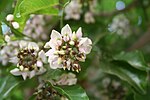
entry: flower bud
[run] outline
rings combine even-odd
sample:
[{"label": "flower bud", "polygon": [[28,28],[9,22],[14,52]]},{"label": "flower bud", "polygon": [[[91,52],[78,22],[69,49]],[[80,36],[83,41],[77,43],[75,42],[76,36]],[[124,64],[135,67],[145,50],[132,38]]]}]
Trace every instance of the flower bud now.
[{"label": "flower bud", "polygon": [[74,45],[76,43],[74,41],[70,41],[69,43],[70,45]]},{"label": "flower bud", "polygon": [[7,34],[5,37],[5,41],[8,42],[10,42],[10,38]]},{"label": "flower bud", "polygon": [[76,32],[73,32],[72,37],[73,40],[76,40],[77,38],[76,34],[74,33]]},{"label": "flower bud", "polygon": [[7,14],[6,20],[9,21],[13,21],[14,17],[14,15],[10,14],[8,16]]},{"label": "flower bud", "polygon": [[14,29],[18,29],[20,26],[19,27],[19,23],[15,22],[12,22],[12,25]]},{"label": "flower bud", "polygon": [[20,67],[19,65],[20,70],[23,71],[24,69],[25,68],[21,65]]}]

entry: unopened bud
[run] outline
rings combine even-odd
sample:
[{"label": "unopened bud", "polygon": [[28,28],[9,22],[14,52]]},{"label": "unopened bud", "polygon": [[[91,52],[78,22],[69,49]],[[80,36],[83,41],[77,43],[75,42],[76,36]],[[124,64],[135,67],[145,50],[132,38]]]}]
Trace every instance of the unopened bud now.
[{"label": "unopened bud", "polygon": [[29,71],[29,69],[27,68],[23,69],[26,71]]},{"label": "unopened bud", "polygon": [[10,42],[10,38],[7,34],[5,37],[5,41],[8,42]]},{"label": "unopened bud", "polygon": [[65,51],[63,50],[57,52],[60,54],[63,55],[65,54]]},{"label": "unopened bud", "polygon": [[76,32],[73,32],[72,37],[73,40],[76,40],[77,38],[76,34],[74,33]]},{"label": "unopened bud", "polygon": [[69,43],[70,45],[74,45],[76,43],[74,41],[70,41]]},{"label": "unopened bud", "polygon": [[14,29],[18,29],[20,26],[19,27],[19,23],[15,22],[12,22],[12,25]]},{"label": "unopened bud", "polygon": [[25,68],[21,65],[20,67],[19,65],[20,70],[23,71],[24,69]]},{"label": "unopened bud", "polygon": [[10,14],[8,16],[7,14],[6,20],[9,21],[13,21],[14,19],[14,15]]},{"label": "unopened bud", "polygon": [[62,60],[59,56],[57,63],[60,64],[61,64]]}]

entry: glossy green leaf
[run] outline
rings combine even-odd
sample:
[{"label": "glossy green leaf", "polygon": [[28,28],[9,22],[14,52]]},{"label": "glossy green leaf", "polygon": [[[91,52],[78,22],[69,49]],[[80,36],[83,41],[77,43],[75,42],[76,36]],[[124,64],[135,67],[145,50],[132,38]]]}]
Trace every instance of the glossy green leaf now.
[{"label": "glossy green leaf", "polygon": [[61,94],[66,96],[69,100],[89,100],[89,99],[86,93],[81,86],[77,85],[69,86],[59,87],[61,86],[54,86],[49,83],[51,86]]},{"label": "glossy green leaf", "polygon": [[100,64],[102,71],[106,73],[114,75],[118,77],[122,80],[128,83],[136,92],[144,94],[145,92],[145,85],[147,84],[146,77],[147,73],[145,71],[141,71],[136,69],[132,67],[128,64],[124,63],[118,63],[112,62],[114,63],[110,62],[112,63],[104,63],[104,62]]},{"label": "glossy green leaf", "polygon": [[[20,3],[19,8],[19,12],[21,16],[27,15],[35,12],[41,10],[46,9],[52,6],[54,6],[60,3],[59,2],[58,0],[24,0]],[[50,9],[48,10],[53,10],[51,9]]]},{"label": "glossy green leaf", "polygon": [[141,70],[145,70],[145,71],[150,69],[148,67],[141,52],[139,51],[135,51],[133,52],[122,52],[119,54],[113,57],[115,59],[113,60],[119,61],[123,61],[128,63],[135,68]]},{"label": "glossy green leaf", "polygon": [[1,77],[0,82],[0,95],[1,99],[4,98],[6,98],[9,94],[20,82],[16,80],[13,76],[7,76],[5,77]]},{"label": "glossy green leaf", "polygon": [[58,4],[59,3],[58,0],[18,0],[17,4],[15,8],[14,14],[15,16],[15,21],[17,21],[18,22],[20,26],[19,31],[22,32],[26,23],[27,19],[28,19],[30,14],[37,14],[52,15],[58,15],[58,8],[57,10],[54,6]]}]

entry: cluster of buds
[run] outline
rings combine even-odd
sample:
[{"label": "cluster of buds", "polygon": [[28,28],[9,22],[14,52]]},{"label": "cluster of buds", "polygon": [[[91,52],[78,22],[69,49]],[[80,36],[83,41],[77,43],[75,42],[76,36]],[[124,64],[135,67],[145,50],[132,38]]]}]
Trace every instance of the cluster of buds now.
[{"label": "cluster of buds", "polygon": [[[44,100],[57,100],[59,98],[59,100],[66,100],[66,99],[62,99],[62,98],[66,98],[62,96],[61,94],[57,92],[55,89],[52,88],[48,83],[40,84],[40,85],[35,93],[37,96],[36,96],[36,100],[43,100],[44,99]],[[68,100],[68,99],[67,100]]]},{"label": "cluster of buds", "polygon": [[86,54],[89,54],[92,48],[92,41],[88,38],[87,37],[83,38],[82,35],[82,31],[80,27],[77,31],[78,32],[72,32],[72,31],[69,25],[68,24],[62,28],[61,33],[61,34],[58,32],[54,30],[52,30],[51,37],[50,41],[46,43],[44,47],[47,48],[52,48],[45,53],[49,58],[48,59],[49,64],[50,62],[50,66],[52,69],[63,68],[64,70],[66,69],[78,72],[81,71],[81,66],[80,68],[79,62],[84,62],[86,58]]},{"label": "cluster of buds", "polygon": [[10,14],[8,16],[7,14],[6,20],[10,22],[10,23],[13,27],[14,29],[18,29],[19,27],[19,23],[14,21],[14,15]]},{"label": "cluster of buds", "polygon": [[10,71],[12,74],[17,76],[22,75],[24,80],[28,77],[31,78],[36,75],[38,75],[43,73],[47,70],[43,67],[43,62],[46,62],[46,58],[45,53],[43,50],[39,51],[39,48],[37,44],[33,42],[21,41],[20,40],[19,46],[20,48],[16,56],[12,57],[10,61],[17,64],[17,68],[14,69]]}]

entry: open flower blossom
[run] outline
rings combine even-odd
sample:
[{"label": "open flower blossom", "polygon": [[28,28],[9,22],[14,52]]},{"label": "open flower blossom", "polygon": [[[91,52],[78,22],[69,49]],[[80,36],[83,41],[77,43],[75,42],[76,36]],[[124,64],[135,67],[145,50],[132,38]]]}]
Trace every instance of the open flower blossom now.
[{"label": "open flower blossom", "polygon": [[59,79],[59,80],[56,81],[56,84],[61,85],[75,85],[77,83],[77,79],[75,74],[71,73],[67,73],[69,74],[62,74]]},{"label": "open flower blossom", "polygon": [[81,10],[82,6],[82,3],[81,5],[80,0],[72,0],[65,8],[65,14],[66,14],[65,18],[66,20],[71,19],[79,20],[80,19],[80,15],[82,12],[82,8]]},{"label": "open flower blossom", "polygon": [[95,23],[95,20],[93,15],[92,12],[86,12],[84,16],[84,20],[87,24],[94,23]]},{"label": "open flower blossom", "polygon": [[45,53],[43,50],[39,51],[39,47],[36,43],[32,42],[24,41],[23,40],[19,42],[19,46],[20,50],[19,48],[17,55],[11,58],[10,61],[11,62],[15,64],[17,64],[17,68],[14,68],[14,69],[10,71],[13,75],[17,76],[22,75],[22,76],[25,81],[27,77],[31,78],[35,76],[35,75],[39,75],[45,72],[46,70],[43,66],[43,62],[46,62],[46,58]]},{"label": "open flower blossom", "polygon": [[84,62],[86,58],[86,55],[89,54],[92,48],[92,42],[89,38],[85,37],[82,37],[82,31],[80,27],[77,31],[78,32],[72,32],[72,31],[69,25],[68,24],[62,28],[61,33],[58,32],[54,30],[52,30],[51,37],[50,41],[46,43],[44,47],[47,48],[51,48],[45,53],[47,57],[48,55],[48,62],[50,63],[50,67],[53,69],[62,68],[65,70],[66,69],[78,72],[81,71],[81,66],[80,68],[79,62]]}]

